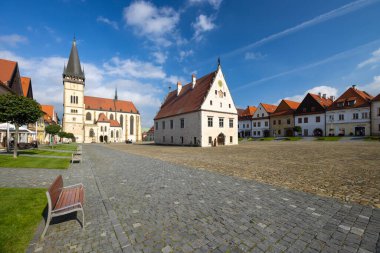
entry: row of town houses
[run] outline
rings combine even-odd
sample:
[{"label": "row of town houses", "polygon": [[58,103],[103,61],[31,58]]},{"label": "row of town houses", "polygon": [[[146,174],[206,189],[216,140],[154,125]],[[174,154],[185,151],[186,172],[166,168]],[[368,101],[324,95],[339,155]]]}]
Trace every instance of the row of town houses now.
[{"label": "row of town houses", "polygon": [[[18,62],[5,59],[0,59],[0,95],[3,94],[10,93],[26,97],[33,99],[33,95],[32,78],[21,76],[20,73]],[[52,137],[44,131],[47,125],[58,124],[59,122],[58,116],[53,105],[41,105],[41,109],[44,114],[36,123],[23,126],[20,127],[19,132],[19,142],[25,142],[37,141],[40,143],[48,143]],[[0,148],[5,147],[7,142],[6,141],[7,131],[11,135],[10,140],[14,138],[15,128],[12,124],[4,122],[0,122]],[[56,136],[54,141],[58,141]]]},{"label": "row of town houses", "polygon": [[324,94],[314,94],[308,93],[300,103],[293,101],[284,99],[277,105],[261,103],[257,106],[249,106],[245,109],[238,109],[238,118],[239,122],[238,127],[239,137],[278,137],[293,136],[297,135],[302,136],[359,136],[380,135],[380,94],[374,97],[366,92],[358,89],[353,85],[344,92],[341,96],[336,99],[332,96],[328,97]]}]

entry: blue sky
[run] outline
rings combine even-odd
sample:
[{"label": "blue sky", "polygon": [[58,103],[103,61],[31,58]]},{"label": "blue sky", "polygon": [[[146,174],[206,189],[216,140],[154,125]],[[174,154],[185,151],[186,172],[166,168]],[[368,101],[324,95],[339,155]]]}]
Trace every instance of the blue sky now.
[{"label": "blue sky", "polygon": [[380,93],[380,0],[361,0],[305,1],[301,0],[279,1],[225,0],[111,1],[76,1],[72,0],[50,1],[0,1],[2,16],[0,20],[0,58],[18,61],[22,75],[31,77],[35,97],[41,104],[53,104],[62,114],[62,74],[63,66],[69,55],[72,40],[75,33],[81,60],[87,77],[85,94],[112,98],[117,86],[120,99],[132,100],[141,112],[143,127],[152,126],[153,118],[170,86],[174,88],[177,81],[190,82],[192,72],[199,77],[216,69],[218,56],[220,56],[224,74],[237,106],[257,105],[261,102],[276,103],[283,98],[301,100],[307,91],[320,92],[338,96],[348,87],[355,84],[373,95]]}]

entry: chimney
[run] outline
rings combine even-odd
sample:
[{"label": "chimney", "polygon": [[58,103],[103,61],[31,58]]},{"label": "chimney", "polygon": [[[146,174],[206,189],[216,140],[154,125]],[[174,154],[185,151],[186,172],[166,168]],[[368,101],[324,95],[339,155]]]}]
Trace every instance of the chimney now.
[{"label": "chimney", "polygon": [[322,95],[320,91],[318,94],[318,95],[321,99],[321,95]]},{"label": "chimney", "polygon": [[193,73],[192,76],[192,88],[193,90],[196,84],[196,77]]},{"label": "chimney", "polygon": [[322,96],[325,100],[326,98],[326,94],[323,94]]},{"label": "chimney", "polygon": [[334,101],[335,99],[335,97],[334,96],[330,96],[330,100]]},{"label": "chimney", "polygon": [[177,96],[180,94],[182,87],[181,81],[180,83],[178,80],[177,85]]},{"label": "chimney", "polygon": [[352,88],[355,89],[356,87],[356,85],[352,85]]}]

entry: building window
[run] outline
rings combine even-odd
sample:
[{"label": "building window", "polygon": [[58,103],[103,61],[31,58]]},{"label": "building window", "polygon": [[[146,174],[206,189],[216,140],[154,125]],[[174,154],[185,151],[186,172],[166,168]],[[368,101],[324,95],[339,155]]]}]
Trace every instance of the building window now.
[{"label": "building window", "polygon": [[278,134],[281,135],[281,130],[278,130]]},{"label": "building window", "polygon": [[359,118],[359,114],[357,113],[353,113],[353,119],[358,119]]},{"label": "building window", "polygon": [[344,106],[344,102],[338,102],[337,105],[339,107],[343,107]]},{"label": "building window", "polygon": [[351,100],[350,101],[349,100],[347,104],[349,105],[347,106],[353,106],[355,104],[355,100]]},{"label": "building window", "polygon": [[378,116],[380,116],[380,108],[378,108]]},{"label": "building window", "polygon": [[245,124],[243,124],[243,130],[245,128]]},{"label": "building window", "polygon": [[232,128],[233,128],[233,119],[229,119],[229,127]]},{"label": "building window", "polygon": [[165,136],[163,136],[163,142],[165,142]]},{"label": "building window", "polygon": [[258,122],[257,125],[259,127],[261,127],[261,122]]},{"label": "building window", "polygon": [[222,102],[220,102],[220,106],[222,109]]},{"label": "building window", "polygon": [[215,95],[217,95],[217,90],[215,90]]},{"label": "building window", "polygon": [[171,137],[171,143],[175,142],[174,141],[174,139],[172,135]]},{"label": "building window", "polygon": [[229,108],[231,108],[231,104],[229,104]]},{"label": "building window", "polygon": [[120,115],[120,124],[123,129],[123,115]]},{"label": "building window", "polygon": [[257,134],[258,135],[260,136],[260,131],[258,131]]},{"label": "building window", "polygon": [[210,105],[213,105],[213,103],[211,99],[210,101]]},{"label": "building window", "polygon": [[259,114],[257,114],[257,119],[259,116]]},{"label": "building window", "polygon": [[194,137],[194,145],[198,144],[197,143],[197,139],[198,138]]},{"label": "building window", "polygon": [[134,133],[134,118],[131,114],[130,119],[130,135],[133,135]]},{"label": "building window", "polygon": [[103,133],[103,126],[101,126],[101,130]]},{"label": "building window", "polygon": [[114,120],[114,118],[113,114],[110,114],[110,120]]},{"label": "building window", "polygon": [[155,125],[155,130],[158,130],[158,122],[156,122]]},{"label": "building window", "polygon": [[344,114],[339,114],[339,120],[344,120]]},{"label": "building window", "polygon": [[184,128],[185,122],[184,123],[184,118],[181,118],[180,121],[180,127],[183,128]]},{"label": "building window", "polygon": [[[308,123],[308,118],[306,116],[304,119],[304,123]],[[289,122],[288,124],[290,124]],[[290,122],[290,119],[289,120]]]},{"label": "building window", "polygon": [[317,123],[320,122],[320,116],[316,116],[316,121]]},{"label": "building window", "polygon": [[180,138],[181,140],[181,144],[185,143],[184,142],[184,137],[182,136]]},{"label": "building window", "polygon": [[302,123],[302,118],[298,118],[298,123]]},{"label": "building window", "polygon": [[253,135],[256,136],[256,131],[253,131]]},{"label": "building window", "polygon": [[330,121],[334,121],[334,115],[329,115],[329,119]]},{"label": "building window", "polygon": [[94,130],[91,128],[89,132],[89,137],[94,137],[95,135]]},{"label": "building window", "polygon": [[213,127],[213,117],[208,117],[208,127]]},{"label": "building window", "polygon": [[276,120],[273,120],[273,125],[276,125]]},{"label": "building window", "polygon": [[378,126],[378,131],[380,131],[380,123]]},{"label": "building window", "polygon": [[73,117],[72,120],[75,121],[76,121],[76,117]]},{"label": "building window", "polygon": [[162,129],[165,129],[165,121],[162,121]]},{"label": "building window", "polygon": [[116,134],[116,138],[119,138],[119,131],[117,129]]},{"label": "building window", "polygon": [[219,127],[222,128],[224,127],[224,118],[219,118]]},{"label": "building window", "polygon": [[226,92],[222,93],[224,94],[224,97],[226,97]]},{"label": "building window", "polygon": [[170,120],[170,129],[173,129],[173,120]]},{"label": "building window", "polygon": [[112,129],[111,134],[111,138],[115,137],[114,136],[114,133]]},{"label": "building window", "polygon": [[233,136],[230,136],[230,143],[234,142],[233,141]]},{"label": "building window", "polygon": [[104,127],[104,131],[107,131],[107,127],[105,125]]},{"label": "building window", "polygon": [[367,119],[368,117],[368,113],[367,112],[363,112],[362,115],[362,119]]},{"label": "building window", "polygon": [[291,123],[290,119],[287,119],[287,124],[290,125]]},{"label": "building window", "polygon": [[278,124],[281,125],[281,120],[278,120]]},{"label": "building window", "polygon": [[254,122],[253,125],[253,127],[256,127],[256,122]]},{"label": "building window", "polygon": [[265,127],[268,127],[268,121],[265,121]]},{"label": "building window", "polygon": [[208,143],[211,144],[212,144],[212,137],[210,135],[208,138]]}]

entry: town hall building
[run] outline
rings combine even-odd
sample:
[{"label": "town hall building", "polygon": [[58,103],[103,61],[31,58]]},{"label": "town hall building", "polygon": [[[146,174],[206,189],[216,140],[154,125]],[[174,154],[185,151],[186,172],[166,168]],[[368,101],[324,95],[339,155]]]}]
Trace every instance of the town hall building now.
[{"label": "town hall building", "polygon": [[133,141],[131,142],[141,141],[141,121],[139,112],[131,101],[118,100],[117,90],[113,99],[94,97],[84,95],[85,87],[85,75],[80,63],[78,52],[74,38],[72,45],[68,63],[64,68],[63,75],[63,82],[64,88],[63,101],[64,111],[62,123],[64,132],[73,133],[78,143],[89,143],[116,142]]},{"label": "town hall building", "polygon": [[175,145],[186,145],[206,147],[225,145],[234,145],[238,144],[238,113],[223,74],[219,63],[217,70],[197,79],[193,74],[191,82],[183,86],[178,81],[176,90],[169,92],[154,120],[154,140],[156,144]]}]

